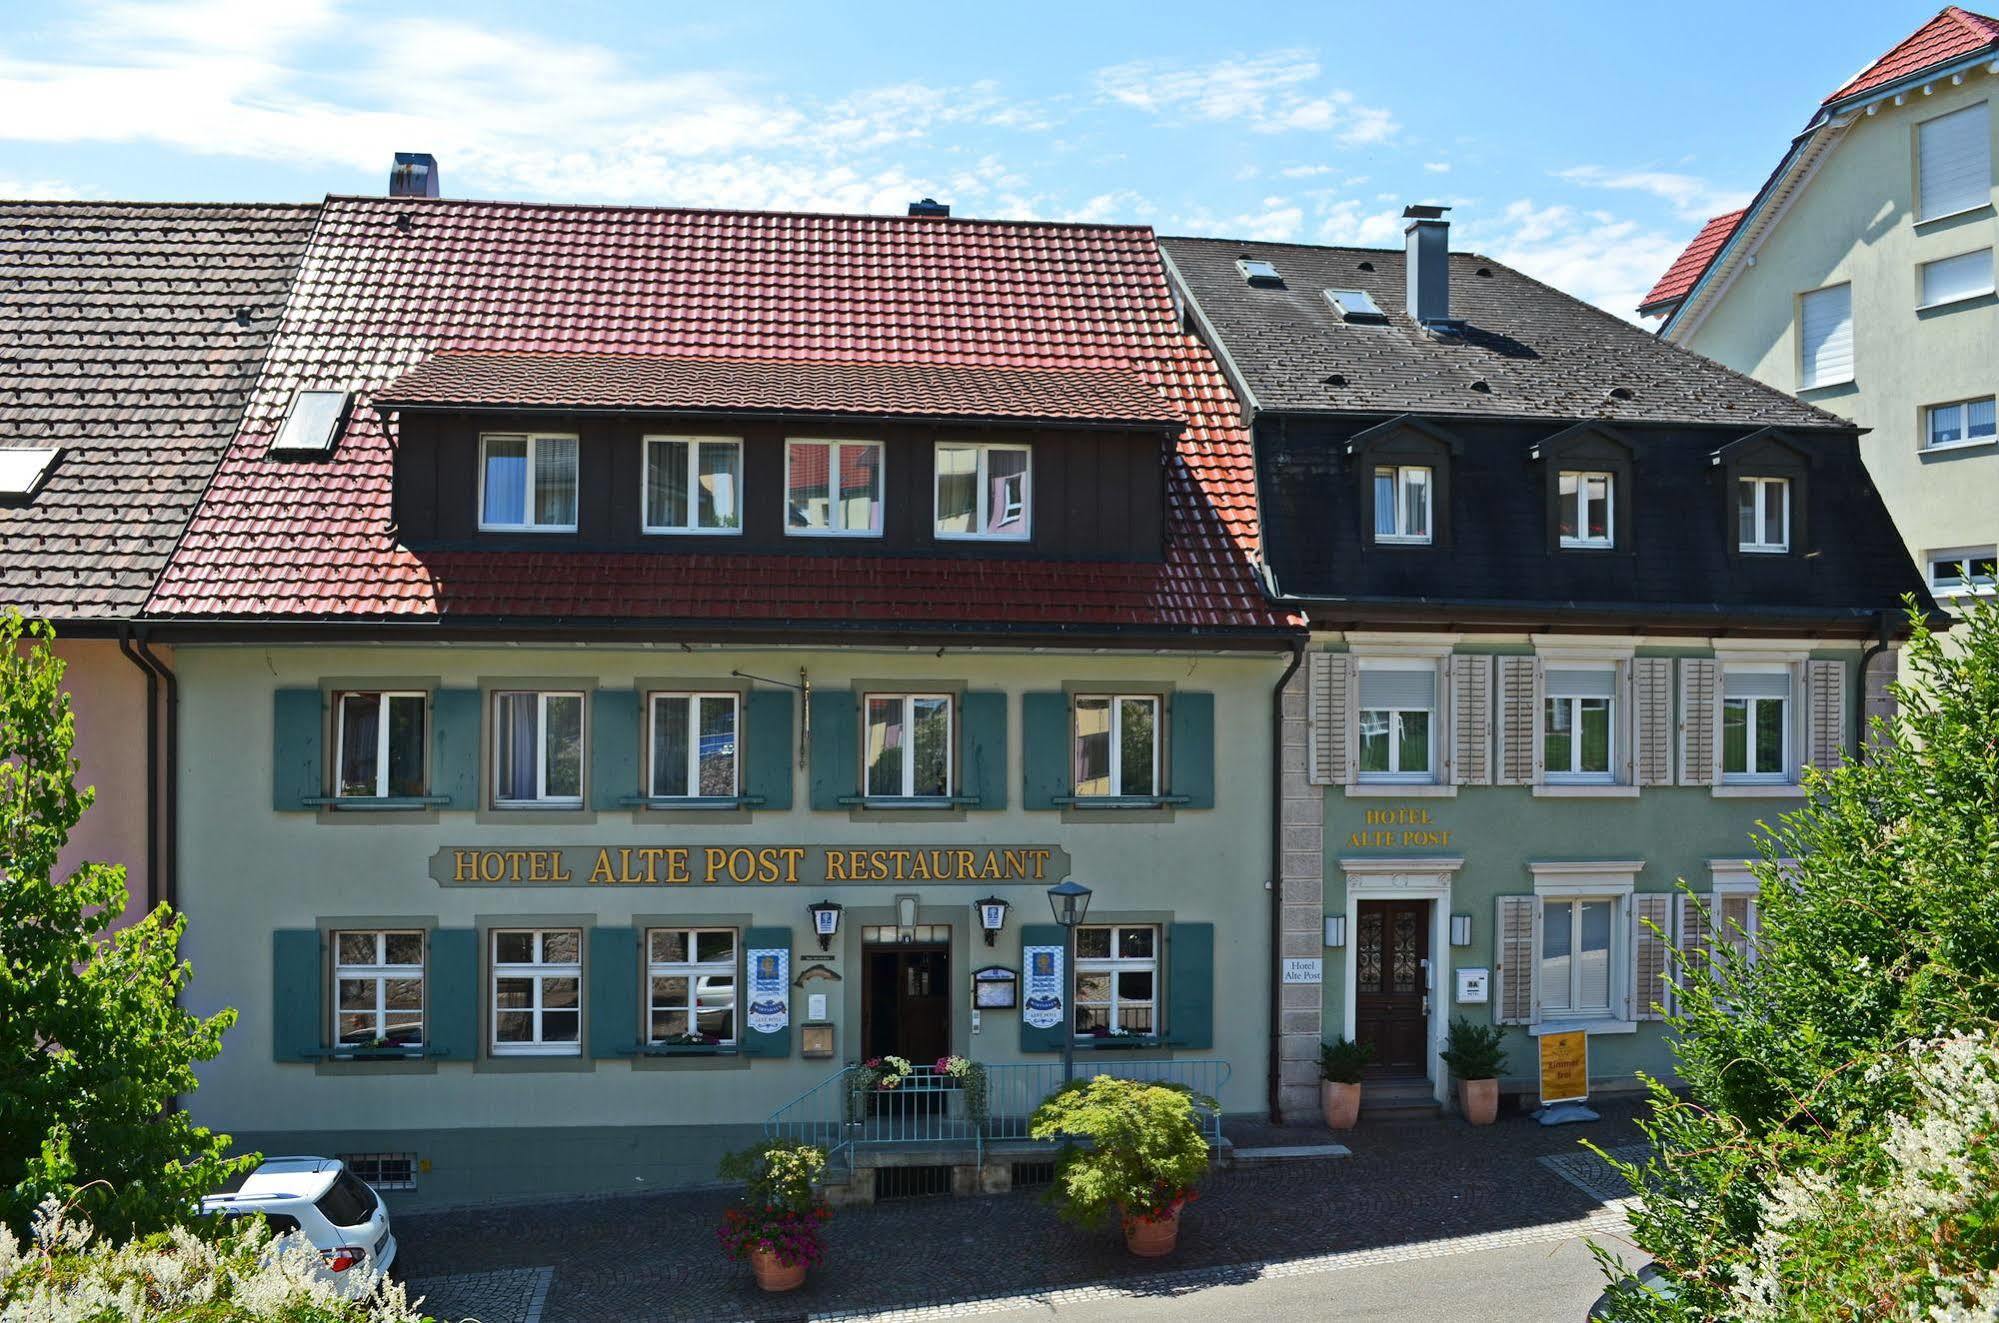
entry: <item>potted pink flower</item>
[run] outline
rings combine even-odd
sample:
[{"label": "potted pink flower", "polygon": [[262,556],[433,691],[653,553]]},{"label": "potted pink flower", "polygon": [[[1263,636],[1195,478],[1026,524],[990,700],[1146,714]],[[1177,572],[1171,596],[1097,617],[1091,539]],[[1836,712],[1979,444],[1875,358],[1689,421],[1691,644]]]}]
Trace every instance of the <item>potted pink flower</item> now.
[{"label": "potted pink flower", "polygon": [[745,1182],[743,1203],[726,1211],[717,1236],[729,1257],[750,1262],[759,1287],[768,1292],[792,1291],[804,1283],[808,1270],[825,1258],[821,1231],[832,1212],[814,1186],[828,1161],[826,1151],[814,1145],[772,1141],[723,1157],[718,1174]]}]

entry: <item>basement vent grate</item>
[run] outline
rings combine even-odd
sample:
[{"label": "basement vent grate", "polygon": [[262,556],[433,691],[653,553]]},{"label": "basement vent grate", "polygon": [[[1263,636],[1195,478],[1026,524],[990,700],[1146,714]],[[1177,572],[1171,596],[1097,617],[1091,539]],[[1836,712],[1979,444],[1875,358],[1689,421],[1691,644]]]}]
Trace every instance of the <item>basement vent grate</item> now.
[{"label": "basement vent grate", "polygon": [[1011,1164],[1011,1184],[1014,1189],[1036,1188],[1051,1185],[1055,1178],[1055,1163],[1051,1161],[1017,1162]]},{"label": "basement vent grate", "polygon": [[875,1170],[875,1198],[877,1202],[948,1195],[952,1192],[952,1167],[945,1165],[881,1167]]},{"label": "basement vent grate", "polygon": [[412,1153],[337,1154],[353,1175],[378,1191],[415,1191],[417,1187],[418,1158]]}]

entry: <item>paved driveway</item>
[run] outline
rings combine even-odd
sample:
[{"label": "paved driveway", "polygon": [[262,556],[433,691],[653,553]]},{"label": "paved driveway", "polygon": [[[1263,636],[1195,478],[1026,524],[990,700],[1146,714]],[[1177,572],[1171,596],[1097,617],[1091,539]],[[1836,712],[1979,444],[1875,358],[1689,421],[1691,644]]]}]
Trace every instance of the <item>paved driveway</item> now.
[{"label": "paved driveway", "polygon": [[[777,1319],[958,1306],[949,1312],[1002,1312],[1038,1300],[1042,1309],[1067,1296],[1071,1312],[1168,1303],[1196,1292],[1220,1309],[1239,1286],[1270,1293],[1272,1309],[1304,1308],[1316,1288],[1304,1279],[1376,1282],[1390,1304],[1411,1289],[1409,1317],[1537,1318],[1550,1276],[1529,1270],[1538,1253],[1580,1270],[1579,1234],[1611,1235],[1619,1223],[1603,1214],[1607,1188],[1593,1164],[1568,1161],[1582,1138],[1619,1148],[1641,1139],[1631,1122],[1634,1104],[1611,1104],[1599,1123],[1546,1129],[1521,1116],[1478,1130],[1451,1119],[1372,1125],[1343,1137],[1353,1156],[1237,1167],[1217,1174],[1184,1218],[1179,1252],[1167,1265],[1132,1259],[1114,1232],[1084,1233],[1060,1222],[1035,1194],[907,1201],[842,1212],[830,1223],[830,1257],[801,1292],[775,1297],[757,1293],[746,1267],[724,1259],[713,1234],[730,1194],[719,1191],[609,1198],[547,1206],[410,1216],[398,1221],[399,1238],[438,1314],[495,1323],[609,1323],[616,1320]],[[1494,1312],[1465,1314],[1419,1308],[1421,1284],[1434,1279],[1441,1291],[1464,1264],[1506,1265],[1506,1276],[1482,1275]],[[1592,1271],[1560,1273],[1561,1306],[1594,1295]]]}]

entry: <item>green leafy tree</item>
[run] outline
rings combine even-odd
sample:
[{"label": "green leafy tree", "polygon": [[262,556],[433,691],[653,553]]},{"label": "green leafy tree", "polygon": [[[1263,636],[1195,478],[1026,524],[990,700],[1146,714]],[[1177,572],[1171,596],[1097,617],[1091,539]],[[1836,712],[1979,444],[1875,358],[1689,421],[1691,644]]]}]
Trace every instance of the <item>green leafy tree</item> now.
[{"label": "green leafy tree", "polygon": [[37,1203],[52,1194],[113,1236],[150,1231],[188,1219],[197,1202],[250,1160],[225,1158],[229,1140],[194,1124],[174,1101],[197,1086],[193,1064],[216,1057],[234,1011],[201,1019],[176,1003],[192,972],[176,951],[185,921],[163,907],[114,933],[128,901],[123,866],[86,862],[65,878],[56,877],[57,859],[95,792],[76,787],[75,724],[51,630],[10,611],[0,618],[0,1222],[25,1235]]},{"label": "green leafy tree", "polygon": [[1217,1101],[1176,1084],[1142,1082],[1101,1075],[1069,1082],[1045,1099],[1029,1119],[1029,1135],[1036,1140],[1065,1140],[1048,1197],[1064,1218],[1086,1227],[1100,1226],[1115,1213],[1127,1219],[1154,1220],[1171,1216],[1195,1196],[1195,1187],[1209,1172],[1209,1150],[1200,1128],[1198,1109],[1214,1112]]},{"label": "green leafy tree", "polygon": [[[1632,1320],[1988,1317],[1999,1268],[1999,1206],[1964,1194],[1991,1173],[1999,1107],[1991,1096],[1992,1032],[1999,1015],[1999,608],[1984,600],[1966,605],[1950,649],[1912,616],[1912,684],[1897,688],[1900,720],[1875,729],[1867,760],[1809,780],[1807,805],[1758,835],[1759,925],[1747,956],[1717,940],[1712,958],[1684,960],[1673,1024],[1683,1098],[1651,1081],[1653,1160],[1627,1172],[1644,1196],[1632,1215],[1634,1237],[1665,1279],[1656,1289],[1629,1280],[1609,1253],[1598,1251],[1614,1280],[1611,1318]],[[1926,1183],[1934,1198],[1912,1200],[1906,1192]]]}]

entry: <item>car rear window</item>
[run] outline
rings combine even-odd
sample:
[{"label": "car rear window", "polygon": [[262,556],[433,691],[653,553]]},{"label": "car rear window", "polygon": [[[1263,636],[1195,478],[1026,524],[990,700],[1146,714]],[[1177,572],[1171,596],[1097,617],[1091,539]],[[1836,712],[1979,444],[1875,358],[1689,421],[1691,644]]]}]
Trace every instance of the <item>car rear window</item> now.
[{"label": "car rear window", "polygon": [[349,1172],[343,1171],[324,1195],[317,1200],[315,1207],[335,1226],[351,1227],[368,1221],[377,1206],[377,1199],[373,1191]]},{"label": "car rear window", "polygon": [[261,1213],[265,1218],[274,1237],[300,1231],[300,1224],[296,1218],[288,1214],[251,1209],[225,1211],[224,1216],[231,1220],[247,1220],[253,1218]]}]

